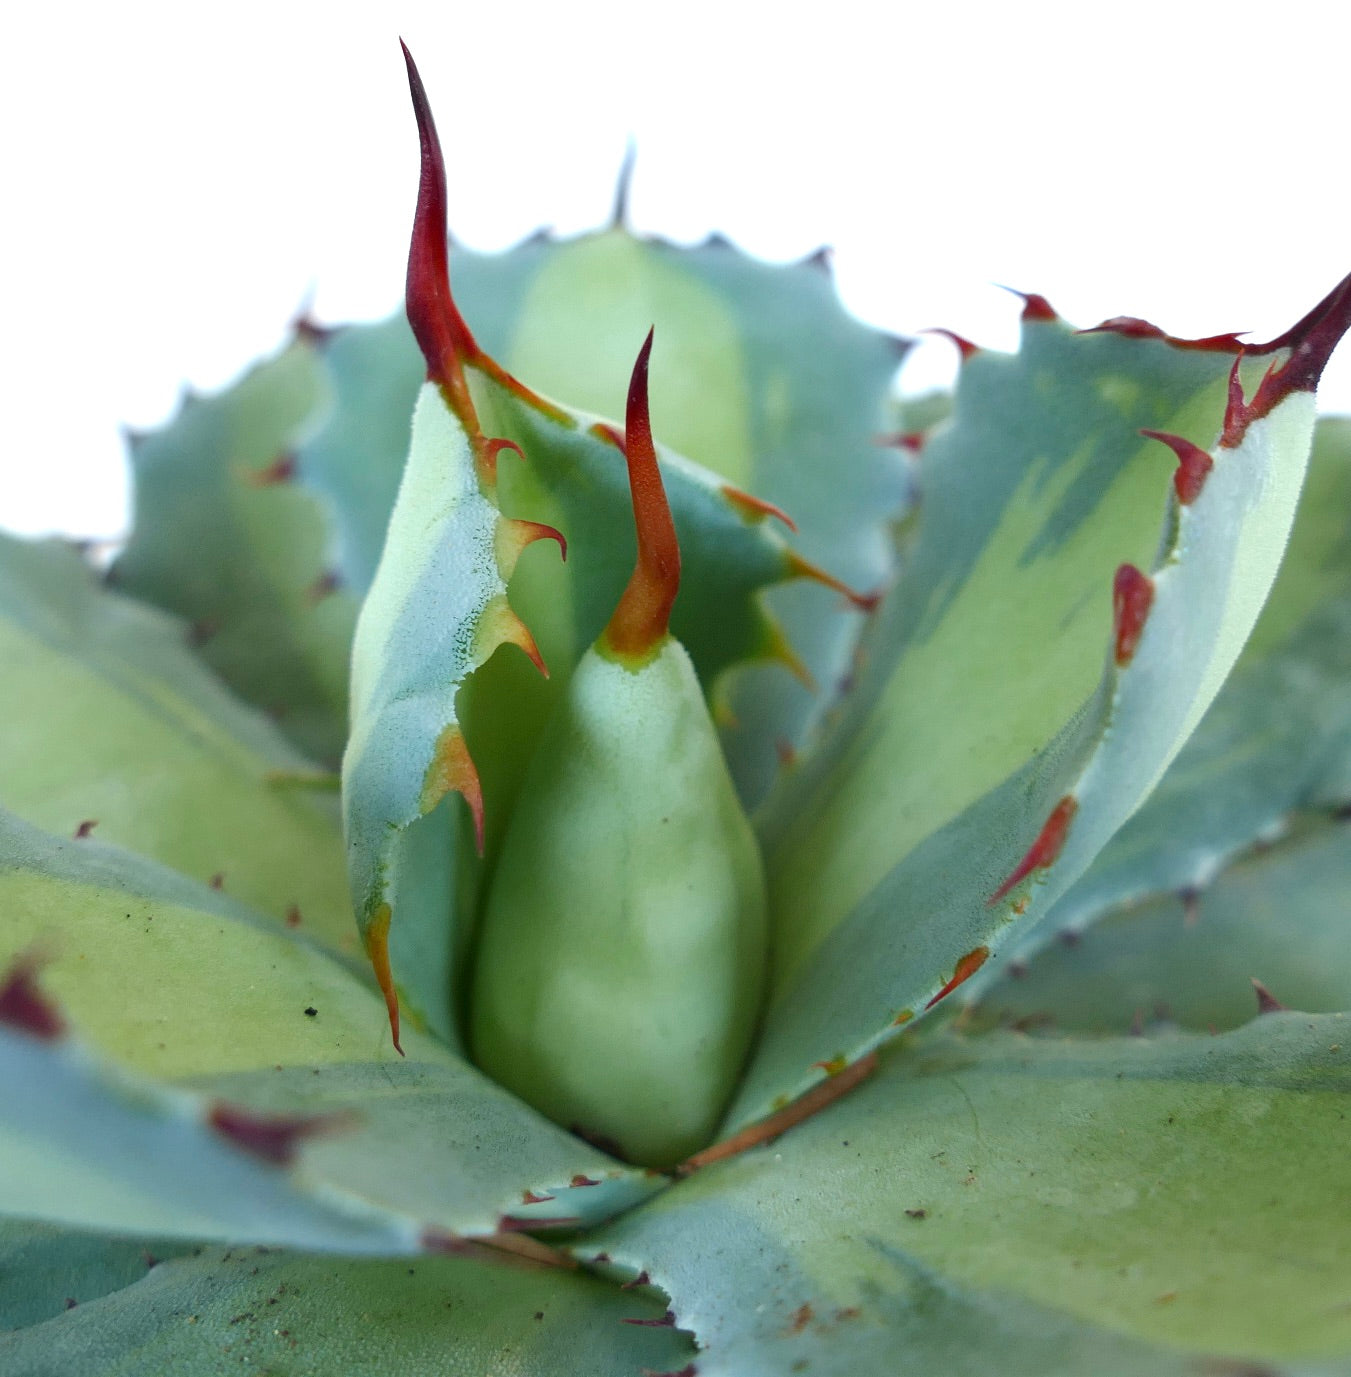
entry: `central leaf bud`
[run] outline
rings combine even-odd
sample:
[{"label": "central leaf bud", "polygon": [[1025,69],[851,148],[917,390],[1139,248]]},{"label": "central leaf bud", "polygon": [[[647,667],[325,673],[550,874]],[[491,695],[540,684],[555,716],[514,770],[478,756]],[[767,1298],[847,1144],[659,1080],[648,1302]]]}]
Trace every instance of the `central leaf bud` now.
[{"label": "central leaf bud", "polygon": [[651,436],[646,395],[650,334],[634,370],[628,401],[625,447],[638,536],[636,569],[606,629],[582,658],[538,746],[505,836],[484,914],[471,1003],[471,1050],[483,1069],[555,1121],[637,1163],[670,1168],[710,1141],[735,1087],[756,1030],[764,987],[767,949],[764,878],[758,846],[735,791],[690,658],[667,629],[680,571],[679,553]]}]

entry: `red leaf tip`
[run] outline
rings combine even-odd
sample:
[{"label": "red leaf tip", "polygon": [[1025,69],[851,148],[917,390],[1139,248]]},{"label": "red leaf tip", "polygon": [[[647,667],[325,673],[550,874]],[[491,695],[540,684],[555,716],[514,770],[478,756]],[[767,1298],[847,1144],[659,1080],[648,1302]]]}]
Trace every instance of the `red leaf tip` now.
[{"label": "red leaf tip", "polygon": [[1264,344],[1248,346],[1244,353],[1251,355],[1264,355],[1287,349],[1291,355],[1282,363],[1272,361],[1249,402],[1245,403],[1236,363],[1230,378],[1228,403],[1220,445],[1230,449],[1240,444],[1249,425],[1266,416],[1294,392],[1315,390],[1330,356],[1351,326],[1351,275],[1348,275],[1316,306],[1284,334]]},{"label": "red leaf tip", "polygon": [[447,190],[444,157],[426,91],[407,45],[401,42],[419,135],[421,154],[419,187],[409,254],[406,285],[406,306],[409,322],[427,365],[427,376],[456,396],[464,390],[461,362],[478,354],[477,347],[451,296],[448,267]]},{"label": "red leaf tip", "polygon": [[650,329],[634,365],[628,393],[623,448],[627,462],[638,548],[635,569],[602,636],[609,649],[621,656],[641,657],[652,653],[667,635],[671,610],[679,587],[681,564],[678,540],[661,477],[652,434],[649,405],[648,372],[654,331]]}]

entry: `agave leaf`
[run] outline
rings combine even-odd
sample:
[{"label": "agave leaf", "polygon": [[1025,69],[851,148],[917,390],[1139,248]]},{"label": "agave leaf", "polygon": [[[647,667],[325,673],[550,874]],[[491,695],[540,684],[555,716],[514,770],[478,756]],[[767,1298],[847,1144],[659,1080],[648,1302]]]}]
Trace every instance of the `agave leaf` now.
[{"label": "agave leaf", "polygon": [[0,714],[23,727],[0,735],[0,802],[36,825],[69,836],[92,824],[96,837],[150,856],[201,881],[222,885],[237,898],[336,946],[352,948],[350,905],[342,881],[342,848],[333,801],[305,791],[280,789],[268,776],[312,768],[271,723],[233,698],[191,653],[181,622],[102,589],[75,551],[56,542],[32,543],[0,536]]},{"label": "agave leaf", "polygon": [[1200,1030],[1234,1028],[1250,1019],[1254,1006],[1253,979],[1286,1007],[1312,1012],[1351,1009],[1351,830],[1347,824],[1310,820],[1275,845],[1261,845],[1222,872],[1200,896],[1163,895],[1101,914],[1090,933],[1046,946],[1023,963],[1008,966],[963,1019],[980,1023],[994,1019],[1074,1031],[1117,1032],[1158,1020]]},{"label": "agave leaf", "polygon": [[[765,817],[768,874],[779,942],[764,1040],[732,1116],[734,1124],[759,1117],[939,1002],[1056,899],[1146,796],[1205,710],[1235,659],[1269,589],[1291,524],[1308,452],[1317,372],[1345,325],[1351,283],[1345,283],[1283,339],[1248,353],[1227,336],[1195,347],[1117,327],[1080,335],[1029,306],[1017,357],[977,352],[964,363],[950,425],[929,441],[923,455],[924,504],[908,566],[867,644],[858,695],[830,741],[794,775]],[[1211,456],[1185,437],[1221,436]]]},{"label": "agave leaf", "polygon": [[[1337,418],[1318,422],[1308,478],[1288,551],[1270,599],[1234,672],[1150,799],[1011,954],[1025,960],[1059,932],[1082,932],[1102,914],[1172,892],[1196,897],[1233,857],[1260,839],[1273,840],[1299,808],[1336,806],[1351,800],[1351,419]],[[989,982],[984,971],[969,987],[973,997]],[[998,978],[998,963],[991,962],[988,979]]]},{"label": "agave leaf", "polygon": [[[1345,1200],[1351,1177],[1343,1140],[1351,1090],[1351,1018],[1276,1013],[1219,1038],[1180,1036],[1077,1042],[994,1034],[967,1041],[945,1033],[907,1055],[888,1053],[874,1079],[776,1143],[708,1168],[587,1240],[586,1249],[645,1270],[704,1350],[699,1373],[781,1373],[804,1361],[821,1374],[895,1371],[898,1352],[941,1353],[940,1371],[1206,1371],[1269,1362],[1317,1365],[1351,1354],[1351,1315],[1345,1306]],[[1058,1367],[1028,1331],[1045,1321],[1076,1345]],[[994,1312],[1001,1321],[961,1326]]]},{"label": "agave leaf", "polygon": [[[35,950],[47,958],[38,980],[44,995],[78,1036],[35,1041],[21,1030],[5,1035],[12,1063],[0,1116],[0,1142],[6,1155],[4,1212],[95,1227],[335,1247],[340,1237],[320,1228],[335,1198],[370,1219],[354,1236],[386,1250],[414,1247],[427,1228],[489,1235],[507,1215],[535,1222],[603,1216],[664,1183],[620,1166],[540,1118],[432,1039],[410,1033],[407,1062],[397,1064],[382,1043],[380,999],[368,980],[301,935],[270,923],[226,896],[96,840],[61,842],[0,814],[0,910],[8,915],[0,937],[0,969],[21,970]],[[336,1131],[311,1138],[296,1134],[294,1175],[274,1161],[241,1176],[236,1145],[210,1126],[211,1109],[222,1101],[248,1115],[331,1124]],[[157,1192],[159,1175],[179,1171],[181,1193]],[[99,1133],[71,1128],[98,1113],[109,1126]],[[114,1125],[138,1151],[109,1151]],[[116,1071],[80,1048],[85,1042],[117,1063]],[[86,1199],[68,1185],[87,1176],[93,1183]],[[152,1211],[142,1196],[163,1196]],[[62,1148],[43,1148],[44,1133]]]},{"label": "agave leaf", "polygon": [[599,1377],[625,1377],[683,1369],[694,1353],[687,1337],[661,1323],[662,1304],[576,1271],[514,1269],[451,1257],[366,1261],[249,1249],[228,1251],[207,1247],[198,1255],[161,1263],[126,1288],[17,1333],[0,1334],[0,1365],[9,1377],[96,1370],[107,1377],[166,1371],[187,1377],[220,1372],[222,1362],[270,1373],[341,1372],[346,1377],[435,1377],[514,1372],[540,1377],[569,1377],[581,1370]]},{"label": "agave leaf", "polygon": [[132,437],[130,449],[135,481],[134,530],[114,569],[115,580],[131,593],[188,619],[195,626],[204,659],[243,697],[277,715],[287,734],[312,757],[335,764],[341,753],[346,724],[347,659],[355,613],[355,601],[332,582],[327,517],[316,496],[294,483],[294,452],[328,404],[328,386],[312,339],[302,331],[287,349],[217,396],[187,396],[174,423],[162,430]]},{"label": "agave leaf", "polygon": [[64,1313],[68,1309],[123,1288],[142,1278],[154,1263],[191,1251],[194,1245],[174,1239],[111,1236],[77,1232],[42,1223],[0,1218],[0,1332],[29,1327]]},{"label": "agave leaf", "polygon": [[[395,1016],[395,991],[426,1019],[435,1003],[454,1008],[478,873],[462,848],[448,867],[445,846],[421,847],[419,831],[440,825],[433,814],[444,798],[458,792],[467,801],[479,842],[491,861],[535,741],[574,666],[610,618],[633,565],[635,543],[622,434],[610,424],[544,399],[504,371],[474,340],[450,297],[444,240],[445,178],[425,97],[414,74],[413,88],[425,153],[409,271],[409,315],[428,367],[414,415],[411,446],[379,569],[362,609],[353,649],[351,733],[342,771],[350,886],[361,930]],[[804,576],[831,582],[793,555],[752,504],[707,470],[664,451],[662,472],[681,548],[681,593],[670,624],[716,703],[728,668],[756,657],[793,665],[793,654],[758,599],[770,584]],[[522,681],[523,662],[495,671],[513,682],[513,693],[489,692],[475,678],[502,646],[514,646],[554,677],[549,684]],[[433,961],[411,964],[390,930],[411,927],[432,935]],[[570,554],[565,568],[539,558],[549,536]],[[626,373],[613,381],[618,404]]]}]

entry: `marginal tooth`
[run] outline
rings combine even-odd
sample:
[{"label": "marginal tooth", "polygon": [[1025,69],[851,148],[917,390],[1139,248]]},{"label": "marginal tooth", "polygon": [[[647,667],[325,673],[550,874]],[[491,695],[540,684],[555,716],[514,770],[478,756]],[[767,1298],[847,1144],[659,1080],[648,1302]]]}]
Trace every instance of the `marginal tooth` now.
[{"label": "marginal tooth", "polygon": [[721,494],[738,512],[749,523],[756,524],[768,517],[773,517],[780,521],[794,533],[798,531],[797,523],[779,507],[731,485],[723,485],[720,490]]},{"label": "marginal tooth", "polygon": [[1062,848],[1077,807],[1077,799],[1071,794],[1067,794],[1059,802],[1046,821],[1036,839],[1017,866],[987,902],[988,907],[999,902],[1034,871],[1048,867],[1056,860]]},{"label": "marginal tooth", "polygon": [[305,1138],[356,1127],[358,1119],[354,1113],[342,1112],[319,1115],[262,1115],[222,1102],[215,1102],[207,1112],[206,1121],[210,1128],[238,1148],[270,1164],[283,1167],[292,1165],[296,1159],[299,1142]]},{"label": "marginal tooth", "polygon": [[1114,633],[1114,659],[1117,667],[1126,667],[1133,657],[1144,629],[1154,596],[1154,585],[1151,579],[1131,563],[1123,563],[1116,572],[1113,583]]},{"label": "marginal tooth", "polygon": [[794,551],[786,553],[787,577],[791,579],[806,578],[825,586],[843,595],[860,611],[873,612],[881,599],[881,593],[861,594],[828,573],[819,566],[805,559]]},{"label": "marginal tooth", "polygon": [[[1143,436],[1159,441],[1171,448],[1178,459],[1178,466],[1174,474],[1174,486],[1179,502],[1185,505],[1192,503],[1200,493],[1213,464],[1213,457],[1194,442],[1170,433],[1143,428],[1139,433]],[[1230,381],[1237,379],[1237,361]],[[1241,386],[1238,393],[1240,409],[1242,405]],[[1229,425],[1229,413],[1226,412],[1226,432]]]},{"label": "marginal tooth", "polygon": [[978,971],[984,964],[991,954],[988,946],[981,945],[968,952],[957,961],[952,976],[926,1004],[925,1009],[931,1008],[945,998]]},{"label": "marginal tooth", "polygon": [[509,644],[517,646],[528,656],[542,675],[548,678],[548,670],[532,634],[508,602],[505,594],[500,594],[488,603],[480,616],[475,632],[475,639],[478,663],[484,663],[500,645]]},{"label": "marginal tooth", "polygon": [[1059,320],[1058,314],[1046,297],[1036,293],[1026,293],[1014,288],[996,283],[1002,289],[1020,298],[1024,304],[1020,319],[1026,323],[1036,322],[1043,323],[1055,322]]},{"label": "marginal tooth", "polygon": [[948,339],[958,348],[961,362],[964,363],[980,352],[980,347],[968,339],[949,329],[937,327],[920,330],[921,334],[941,336]]},{"label": "marginal tooth", "polygon": [[484,815],[481,781],[458,723],[449,723],[440,733],[424,777],[419,806],[422,814],[428,814],[450,792],[459,792],[468,804],[473,819],[477,848],[481,855],[483,849]]},{"label": "marginal tooth", "polygon": [[498,522],[495,538],[495,551],[498,570],[504,582],[510,579],[521,553],[531,544],[542,539],[551,539],[557,542],[562,560],[567,560],[567,545],[565,537],[555,528],[546,524],[523,519],[505,518]]},{"label": "marginal tooth", "polygon": [[502,450],[511,450],[524,460],[525,456],[520,446],[514,441],[506,438],[496,437],[490,438],[484,437],[475,442],[475,466],[481,484],[488,490],[494,489],[497,481],[498,459]]},{"label": "marginal tooth", "polygon": [[1263,1015],[1287,1011],[1288,1007],[1283,1004],[1275,998],[1262,982],[1255,978],[1250,978],[1257,1002],[1259,1015]]},{"label": "marginal tooth", "polygon": [[31,951],[15,958],[7,971],[0,978],[0,1025],[14,1028],[44,1041],[56,1041],[65,1033],[65,1022],[58,1008],[39,988],[36,978],[38,971],[47,959],[45,955]]},{"label": "marginal tooth", "polygon": [[260,469],[242,468],[238,470],[240,478],[250,486],[261,488],[293,481],[296,475],[297,465],[296,456],[292,453],[284,452],[276,457],[271,463]]}]

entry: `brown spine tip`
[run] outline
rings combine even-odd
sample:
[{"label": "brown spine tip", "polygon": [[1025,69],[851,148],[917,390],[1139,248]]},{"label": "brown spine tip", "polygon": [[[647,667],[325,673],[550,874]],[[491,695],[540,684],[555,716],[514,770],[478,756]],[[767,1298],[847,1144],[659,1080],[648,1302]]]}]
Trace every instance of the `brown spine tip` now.
[{"label": "brown spine tip", "polygon": [[[1198,497],[1213,465],[1212,456],[1195,443],[1180,436],[1150,429],[1142,429],[1139,433],[1145,437],[1159,441],[1171,448],[1178,459],[1178,466],[1174,474],[1174,486],[1179,502],[1188,506]],[[1231,378],[1237,378],[1237,359]]]},{"label": "brown spine tip", "polygon": [[94,829],[97,825],[97,819],[88,819],[80,821],[73,835],[74,839],[78,840],[87,839],[92,835]]},{"label": "brown spine tip", "polygon": [[829,278],[833,275],[833,249],[828,245],[822,245],[799,261],[796,266],[820,273]]},{"label": "brown spine tip", "polygon": [[1281,336],[1264,344],[1248,346],[1245,352],[1252,355],[1262,355],[1288,349],[1291,355],[1282,363],[1272,362],[1259,384],[1250,402],[1244,402],[1236,368],[1231,375],[1229,401],[1220,445],[1227,448],[1236,447],[1242,440],[1249,424],[1266,416],[1294,392],[1315,390],[1331,354],[1351,326],[1351,275],[1347,276],[1310,312]]},{"label": "brown spine tip", "polygon": [[409,255],[406,284],[406,306],[409,322],[427,364],[427,377],[457,396],[464,388],[461,361],[479,352],[451,296],[448,268],[447,191],[444,157],[427,95],[411,53],[401,39],[421,147],[420,181]]},{"label": "brown spine tip", "polygon": [[1117,570],[1113,580],[1114,656],[1116,665],[1123,668],[1130,663],[1138,645],[1154,597],[1154,585],[1152,580],[1134,565],[1124,562]]},{"label": "brown spine tip", "polygon": [[1057,859],[1067,836],[1070,825],[1077,809],[1077,799],[1072,795],[1066,795],[1059,802],[1048,818],[1032,845],[1014,870],[987,902],[991,906],[999,902],[1034,871],[1048,867]]},{"label": "brown spine tip", "polygon": [[1287,1007],[1275,998],[1262,982],[1255,978],[1250,978],[1257,1002],[1259,1016],[1274,1013],[1287,1011]]},{"label": "brown spine tip", "polygon": [[35,978],[42,962],[40,958],[29,955],[18,957],[0,981],[0,1025],[17,1029],[43,1041],[55,1041],[65,1033],[65,1022],[56,1007],[39,989]]},{"label": "brown spine tip", "polygon": [[346,1112],[321,1115],[261,1115],[221,1102],[212,1105],[207,1114],[207,1122],[211,1129],[227,1139],[235,1146],[272,1165],[289,1167],[295,1160],[299,1143],[302,1139],[354,1127],[355,1115]]},{"label": "brown spine tip", "polygon": [[602,636],[609,649],[622,656],[645,656],[653,653],[668,632],[670,614],[680,583],[680,554],[675,529],[661,478],[651,431],[648,391],[648,368],[654,333],[650,330],[634,366],[627,400],[624,450],[627,463],[637,537],[638,553],[634,571]]},{"label": "brown spine tip", "polygon": [[926,1004],[925,1009],[931,1008],[945,998],[977,972],[985,963],[991,954],[988,946],[981,945],[962,956],[956,963],[952,976]]}]

